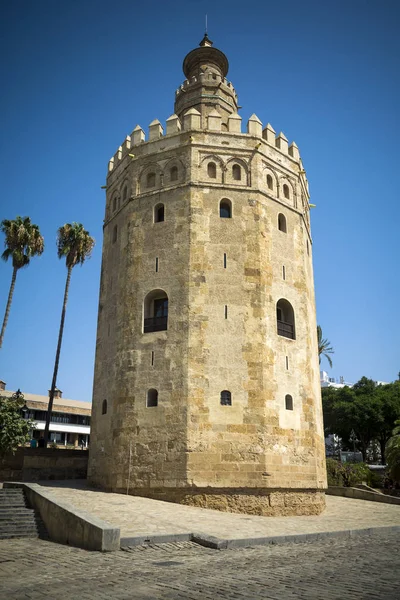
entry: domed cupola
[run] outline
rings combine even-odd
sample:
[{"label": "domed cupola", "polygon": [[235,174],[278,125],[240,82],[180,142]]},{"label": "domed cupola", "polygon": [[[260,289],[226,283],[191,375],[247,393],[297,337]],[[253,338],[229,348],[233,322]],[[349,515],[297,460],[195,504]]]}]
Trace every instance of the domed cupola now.
[{"label": "domed cupola", "polygon": [[199,46],[188,53],[183,62],[183,71],[187,79],[176,92],[175,107],[175,112],[181,120],[186,111],[193,107],[201,113],[202,128],[207,128],[207,118],[210,112],[217,110],[222,118],[222,128],[227,129],[228,118],[232,113],[236,113],[238,109],[238,100],[237,95],[231,83],[226,80],[229,67],[228,59],[223,52],[213,46],[213,42],[208,37],[206,33]]}]

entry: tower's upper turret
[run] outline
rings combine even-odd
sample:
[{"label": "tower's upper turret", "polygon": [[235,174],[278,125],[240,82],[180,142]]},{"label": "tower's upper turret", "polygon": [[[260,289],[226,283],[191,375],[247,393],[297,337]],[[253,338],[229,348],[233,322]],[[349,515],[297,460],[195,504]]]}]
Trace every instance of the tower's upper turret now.
[{"label": "tower's upper turret", "polygon": [[187,79],[177,91],[175,103],[175,112],[181,120],[188,109],[194,108],[200,112],[202,127],[205,128],[207,124],[206,119],[212,110],[217,110],[222,118],[222,129],[227,128],[228,117],[231,113],[236,113],[238,108],[237,95],[231,83],[226,80],[229,67],[228,59],[223,52],[213,47],[213,43],[206,33],[199,46],[187,54],[183,63],[183,70]]}]

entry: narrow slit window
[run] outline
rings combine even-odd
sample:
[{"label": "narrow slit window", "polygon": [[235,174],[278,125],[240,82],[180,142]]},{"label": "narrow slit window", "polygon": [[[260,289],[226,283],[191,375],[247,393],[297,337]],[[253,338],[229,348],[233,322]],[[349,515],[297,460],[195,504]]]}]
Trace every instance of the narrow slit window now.
[{"label": "narrow slit window", "polygon": [[220,396],[220,404],[223,406],[230,406],[232,405],[232,401],[231,392],[227,390],[222,390]]},{"label": "narrow slit window", "polygon": [[151,351],[151,366],[154,366],[154,351]]},{"label": "narrow slit window", "polygon": [[307,251],[307,255],[309,255],[310,254],[309,249],[309,244],[308,239],[306,243]]},{"label": "narrow slit window", "polygon": [[156,223],[160,222],[164,222],[165,218],[165,215],[164,204],[159,204],[155,206],[154,211],[154,222]]},{"label": "narrow slit window", "polygon": [[209,178],[216,178],[216,164],[213,162],[209,162],[207,166],[207,173]]},{"label": "narrow slit window", "polygon": [[116,224],[113,229],[113,243],[116,243],[118,235],[118,228]]},{"label": "narrow slit window", "polygon": [[226,253],[224,253],[224,257],[223,262],[225,270],[227,267],[227,257]]},{"label": "narrow slit window", "polygon": [[146,406],[149,407],[157,407],[158,405],[158,391],[155,389],[149,389],[147,393],[147,399]]},{"label": "narrow slit window", "polygon": [[107,413],[107,401],[105,398],[102,403],[102,415],[108,414]]},{"label": "narrow slit window", "polygon": [[282,274],[283,280],[286,280],[286,274],[285,267],[283,264],[282,269]]},{"label": "narrow slit window", "polygon": [[228,317],[228,307],[229,306],[225,305],[224,310],[225,319],[229,318]]},{"label": "narrow slit window", "polygon": [[155,269],[156,273],[158,272],[159,268],[159,261],[158,257],[156,257],[155,262]]},{"label": "narrow slit window", "polygon": [[278,216],[278,229],[283,232],[285,233],[287,232],[286,219],[286,218],[281,212]]},{"label": "narrow slit window", "polygon": [[285,199],[289,199],[290,197],[289,185],[285,184],[283,186],[283,194],[285,198]]},{"label": "narrow slit window", "polygon": [[229,200],[225,199],[220,202],[220,218],[231,218],[232,212],[231,208],[231,203]]},{"label": "narrow slit window", "polygon": [[286,366],[286,370],[290,369],[289,368],[289,361],[288,356],[284,357],[287,359],[285,360]]},{"label": "narrow slit window", "polygon": [[112,210],[115,212],[117,208],[117,197],[114,197],[112,206]]},{"label": "narrow slit window", "polygon": [[232,176],[234,180],[240,181],[241,179],[241,168],[239,165],[235,164],[232,168]]},{"label": "narrow slit window", "polygon": [[291,395],[287,394],[285,397],[285,406],[286,410],[293,410],[293,399]]},{"label": "narrow slit window", "polygon": [[155,187],[156,183],[156,174],[154,173],[148,173],[147,176],[146,180],[146,184],[147,188]]}]

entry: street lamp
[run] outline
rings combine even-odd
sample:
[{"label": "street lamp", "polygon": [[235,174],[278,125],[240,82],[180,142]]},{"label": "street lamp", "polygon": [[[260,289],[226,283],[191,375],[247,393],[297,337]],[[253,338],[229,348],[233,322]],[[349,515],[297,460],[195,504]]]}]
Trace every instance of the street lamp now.
[{"label": "street lamp", "polygon": [[355,444],[358,440],[355,433],[354,429],[352,429],[349,437],[349,441],[352,442],[353,442],[353,462],[355,462]]},{"label": "street lamp", "polygon": [[23,416],[25,416],[25,415],[28,410],[28,408],[24,399],[24,395],[19,388],[18,388],[16,392],[12,395],[13,400],[15,400],[17,404],[24,402],[23,406],[20,409]]}]

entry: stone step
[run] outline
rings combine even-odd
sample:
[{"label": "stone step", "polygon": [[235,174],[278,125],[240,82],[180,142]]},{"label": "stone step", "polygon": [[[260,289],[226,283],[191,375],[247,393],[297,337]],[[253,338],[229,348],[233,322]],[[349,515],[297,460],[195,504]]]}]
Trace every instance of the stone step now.
[{"label": "stone step", "polygon": [[24,538],[38,538],[38,534],[36,533],[17,533],[13,534],[7,533],[4,534],[0,533],[0,539],[5,539]]},{"label": "stone step", "polygon": [[14,510],[0,510],[0,521],[2,521],[11,517],[15,517],[27,515],[31,515],[32,513],[32,509],[30,508],[24,508],[20,507],[22,508],[17,508]]}]

